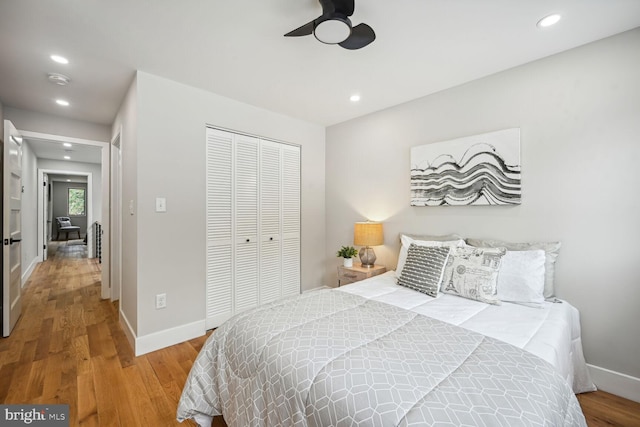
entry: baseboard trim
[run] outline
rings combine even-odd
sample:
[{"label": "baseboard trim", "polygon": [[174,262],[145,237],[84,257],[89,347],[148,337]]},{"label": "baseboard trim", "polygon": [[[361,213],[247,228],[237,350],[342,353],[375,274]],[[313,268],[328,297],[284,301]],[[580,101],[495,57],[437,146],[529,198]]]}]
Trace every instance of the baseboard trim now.
[{"label": "baseboard trim", "polygon": [[21,287],[24,287],[25,284],[35,269],[35,268],[40,261],[40,257],[36,256],[32,261],[29,266],[23,273],[21,279]]},{"label": "baseboard trim", "polygon": [[640,378],[633,377],[628,375],[593,365],[587,364],[588,368],[593,380],[597,387],[599,389],[636,402],[640,402]]},{"label": "baseboard trim", "polygon": [[331,289],[331,287],[324,285],[323,285],[313,288],[302,291],[302,293],[305,293],[319,290],[326,289]]},{"label": "baseboard trim", "polygon": [[205,335],[206,331],[205,324],[205,320],[199,321],[165,330],[139,337],[135,339],[135,355],[138,356],[196,338]]},{"label": "baseboard trim", "polygon": [[119,310],[119,321],[125,335],[132,349],[135,349],[136,335],[122,310]]}]

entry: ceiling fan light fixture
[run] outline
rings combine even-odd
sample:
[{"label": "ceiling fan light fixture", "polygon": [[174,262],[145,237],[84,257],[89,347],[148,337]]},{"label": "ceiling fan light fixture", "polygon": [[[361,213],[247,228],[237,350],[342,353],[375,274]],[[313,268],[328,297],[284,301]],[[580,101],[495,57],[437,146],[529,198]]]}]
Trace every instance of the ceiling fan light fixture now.
[{"label": "ceiling fan light fixture", "polygon": [[346,19],[335,17],[319,22],[314,29],[314,37],[321,42],[327,44],[338,44],[346,40],[351,35],[351,27],[350,22]]},{"label": "ceiling fan light fixture", "polygon": [[68,85],[71,79],[69,77],[62,74],[56,73],[48,73],[47,77],[49,82],[59,85],[63,86]]}]

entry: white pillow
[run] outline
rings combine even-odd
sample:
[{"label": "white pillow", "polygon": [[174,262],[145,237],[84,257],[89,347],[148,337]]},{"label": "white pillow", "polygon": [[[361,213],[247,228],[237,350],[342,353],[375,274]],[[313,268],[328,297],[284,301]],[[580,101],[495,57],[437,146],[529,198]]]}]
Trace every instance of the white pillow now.
[{"label": "white pillow", "polygon": [[498,285],[497,296],[502,301],[537,305],[544,303],[545,273],[545,251],[540,249],[539,250],[521,251],[508,251],[502,259],[498,277]]},{"label": "white pillow", "polygon": [[402,270],[406,261],[408,248],[413,243],[419,246],[442,247],[463,247],[466,245],[463,239],[448,241],[433,241],[417,240],[403,234],[401,237],[401,246],[396,269],[396,277],[399,278],[402,272]]},{"label": "white pillow", "polygon": [[544,250],[546,258],[545,263],[545,285],[544,296],[548,298],[555,295],[554,286],[555,264],[559,254],[561,242],[530,242],[514,243],[489,239],[476,239],[470,238],[465,241],[469,245],[479,247],[503,247],[510,251]]}]

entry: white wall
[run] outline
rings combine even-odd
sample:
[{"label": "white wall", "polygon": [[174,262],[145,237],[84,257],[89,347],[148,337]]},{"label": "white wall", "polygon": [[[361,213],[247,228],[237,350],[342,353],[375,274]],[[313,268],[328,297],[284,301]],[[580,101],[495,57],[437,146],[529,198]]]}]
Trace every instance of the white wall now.
[{"label": "white wall", "polygon": [[22,194],[21,213],[22,240],[21,245],[21,262],[23,286],[38,262],[38,215],[37,184],[38,180],[37,173],[37,159],[31,148],[27,143],[23,143],[22,148],[22,183],[24,190]]},{"label": "white wall", "polygon": [[5,107],[5,118],[12,121],[16,129],[77,138],[99,141],[109,141],[110,133],[110,126],[81,121],[20,109]]},{"label": "white wall", "polygon": [[[137,252],[137,279],[128,271],[123,278],[123,286],[128,286],[131,280],[137,280],[137,337],[143,337],[157,332],[205,321],[205,257],[206,253],[205,192],[205,126],[208,124],[302,145],[302,276],[303,290],[322,285],[324,272],[324,260],[316,255],[324,253],[325,210],[324,201],[324,127],[287,117],[139,71],[137,77],[137,141],[128,141],[125,134],[121,144],[136,144],[137,168],[137,185],[136,214],[138,247],[132,249],[123,244],[123,259],[131,255],[132,250]],[[123,149],[123,192],[133,184],[126,178],[134,173],[127,149]],[[167,213],[159,214],[154,212],[155,197],[166,197]],[[155,310],[155,294],[167,293],[167,309]],[[122,110],[118,117],[127,116]]]},{"label": "white wall", "polygon": [[4,138],[4,108],[2,103],[0,99],[0,140],[1,142]]},{"label": "white wall", "polygon": [[[513,241],[562,241],[563,245],[557,266],[557,294],[581,310],[585,354],[588,363],[640,378],[640,308],[640,251],[637,241],[640,236],[640,139],[640,29],[631,31],[367,116],[327,128],[326,156],[327,244],[326,248],[328,285],[336,286],[336,251],[341,245],[352,244],[353,222],[367,218],[385,221],[385,246],[376,248],[379,263],[395,268],[400,232],[438,234],[456,232],[468,237],[492,237]],[[410,147],[512,127],[521,127],[521,141],[523,193],[522,205],[515,207],[409,207]]]},{"label": "white wall", "polygon": [[137,99],[137,75],[133,81],[123,101],[112,127],[113,138],[121,131],[122,191],[121,197],[122,203],[122,237],[121,242],[122,248],[122,277],[120,307],[120,315],[129,339],[133,340],[137,330],[138,308],[138,273],[137,269],[138,251],[138,225],[137,216],[129,214],[129,201],[133,201],[134,207],[137,202],[137,118],[138,114]]}]

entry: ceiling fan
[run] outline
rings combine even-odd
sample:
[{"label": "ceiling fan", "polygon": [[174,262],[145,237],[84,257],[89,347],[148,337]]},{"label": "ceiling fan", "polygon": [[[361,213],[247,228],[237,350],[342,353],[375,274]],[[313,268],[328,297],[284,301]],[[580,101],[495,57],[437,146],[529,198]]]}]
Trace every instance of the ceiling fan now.
[{"label": "ceiling fan", "polygon": [[318,41],[327,44],[337,44],[346,49],[352,50],[359,49],[366,46],[375,40],[376,36],[374,30],[366,24],[361,23],[353,27],[349,18],[354,12],[354,0],[319,0],[323,11],[322,15],[314,20],[286,34],[285,37],[296,37],[309,35],[313,34]]}]

